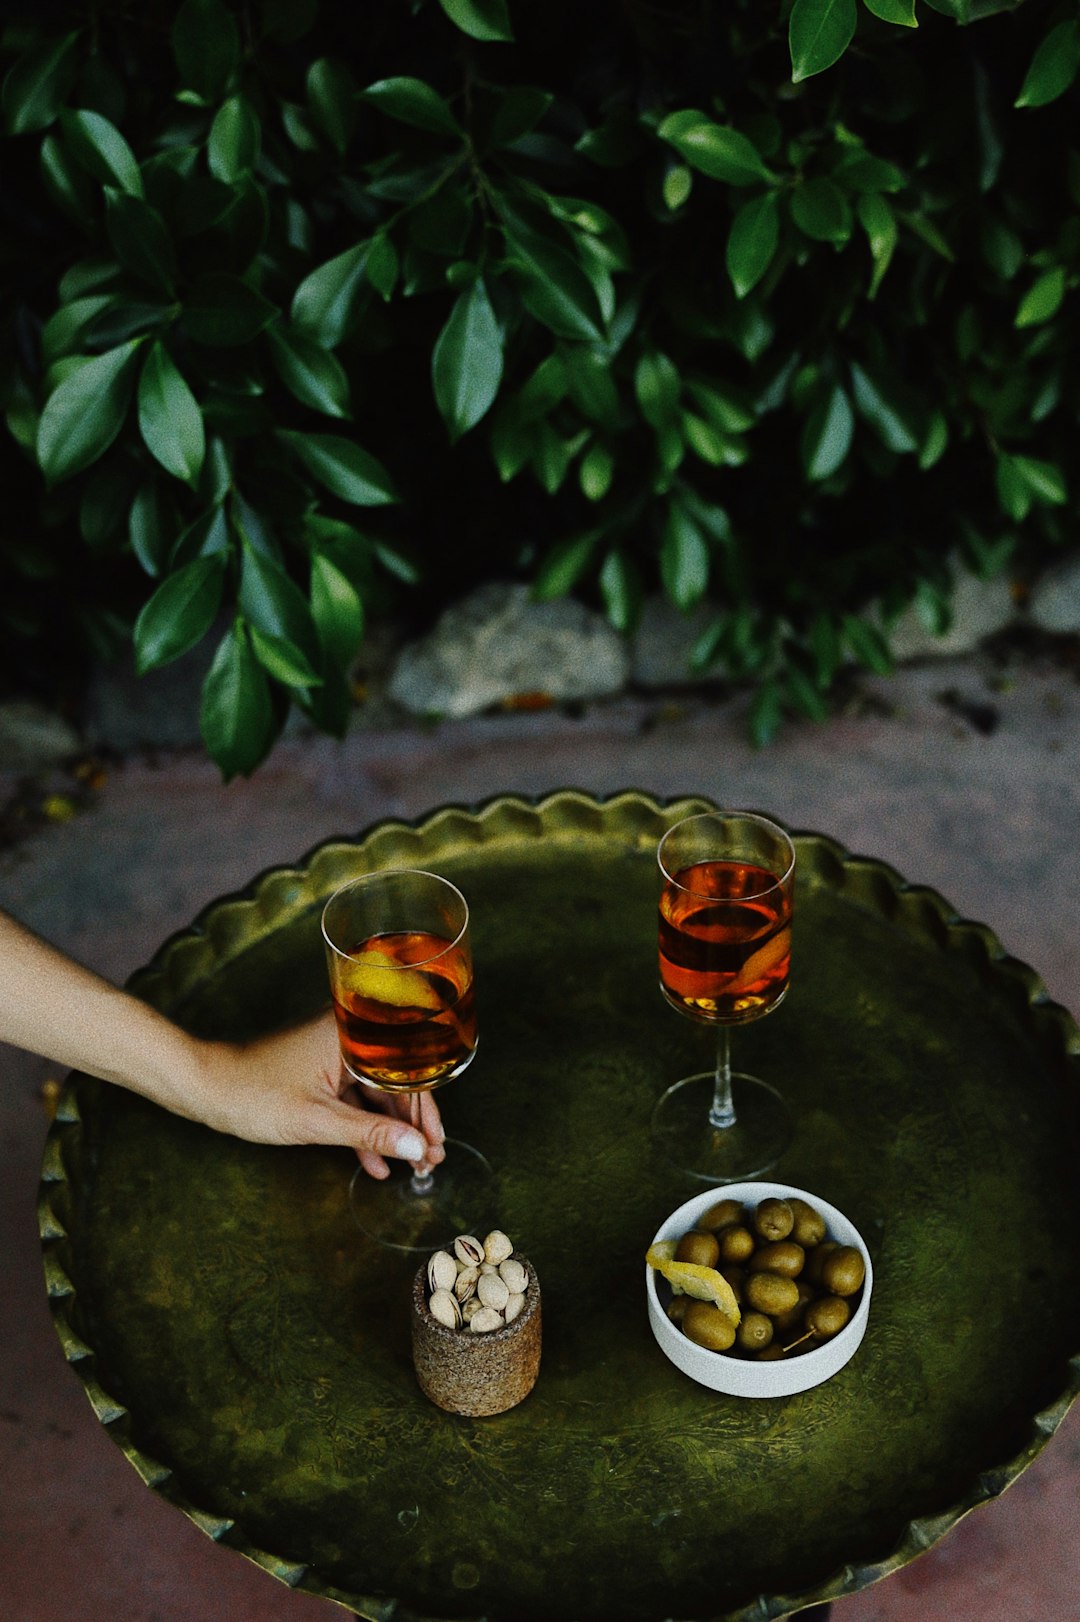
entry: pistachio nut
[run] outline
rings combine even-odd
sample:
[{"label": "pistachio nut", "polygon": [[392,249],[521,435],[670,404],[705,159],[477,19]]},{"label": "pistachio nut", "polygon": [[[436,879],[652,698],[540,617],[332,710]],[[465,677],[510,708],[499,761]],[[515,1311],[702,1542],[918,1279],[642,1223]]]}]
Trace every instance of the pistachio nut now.
[{"label": "pistachio nut", "polygon": [[513,1244],[507,1235],[501,1230],[496,1229],[489,1233],[484,1240],[484,1260],[497,1266],[512,1254]]},{"label": "pistachio nut", "polygon": [[454,1258],[446,1250],[438,1250],[430,1257],[427,1267],[427,1278],[429,1291],[433,1293],[439,1289],[453,1289],[458,1273],[458,1267]]},{"label": "pistachio nut", "polygon": [[464,1266],[457,1272],[453,1287],[453,1292],[459,1302],[463,1303],[469,1300],[475,1293],[480,1273],[478,1268],[474,1266]]},{"label": "pistachio nut", "polygon": [[512,1293],[508,1297],[503,1313],[504,1322],[509,1325],[521,1312],[525,1305],[525,1293]]},{"label": "pistachio nut", "polygon": [[487,1310],[477,1296],[473,1295],[464,1304],[462,1308],[463,1324],[470,1325],[473,1318],[480,1312]]},{"label": "pistachio nut", "polygon": [[465,1234],[455,1238],[453,1247],[454,1253],[458,1260],[467,1265],[480,1265],[484,1259],[484,1247],[475,1236]]},{"label": "pistachio nut", "polygon": [[476,1292],[482,1303],[498,1312],[503,1311],[510,1293],[505,1282],[495,1273],[491,1274],[481,1274],[477,1284]]},{"label": "pistachio nut", "polygon": [[524,1293],[528,1283],[528,1276],[525,1267],[515,1259],[504,1259],[499,1266],[499,1275],[512,1295]]},{"label": "pistachio nut", "polygon": [[460,1328],[462,1321],[462,1313],[458,1302],[453,1294],[448,1290],[440,1288],[435,1290],[430,1297],[429,1310],[436,1321],[448,1328],[455,1329]]},{"label": "pistachio nut", "polygon": [[504,1320],[500,1312],[488,1307],[482,1307],[471,1319],[469,1326],[472,1333],[487,1333],[503,1327]]}]

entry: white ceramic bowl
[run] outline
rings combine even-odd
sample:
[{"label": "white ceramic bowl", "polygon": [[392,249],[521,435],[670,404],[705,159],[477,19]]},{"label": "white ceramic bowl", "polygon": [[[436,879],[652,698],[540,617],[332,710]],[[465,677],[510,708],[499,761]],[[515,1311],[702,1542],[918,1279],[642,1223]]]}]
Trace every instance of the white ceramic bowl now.
[{"label": "white ceramic bowl", "polygon": [[656,1232],[654,1242],[678,1238],[694,1227],[699,1216],[722,1199],[733,1198],[751,1206],[768,1197],[800,1197],[813,1206],[825,1220],[828,1238],[860,1249],[867,1270],[859,1304],[848,1324],[835,1337],[810,1352],[784,1360],[756,1362],[703,1348],[688,1339],[668,1317],[659,1292],[668,1290],[657,1271],[646,1264],[646,1291],[649,1319],[654,1336],[666,1356],[686,1375],[708,1388],[734,1396],[764,1398],[792,1395],[822,1383],[844,1366],[859,1347],[866,1328],[873,1283],[873,1267],[865,1243],[853,1224],[837,1209],[814,1194],[791,1185],[764,1181],[712,1186],[673,1211]]}]

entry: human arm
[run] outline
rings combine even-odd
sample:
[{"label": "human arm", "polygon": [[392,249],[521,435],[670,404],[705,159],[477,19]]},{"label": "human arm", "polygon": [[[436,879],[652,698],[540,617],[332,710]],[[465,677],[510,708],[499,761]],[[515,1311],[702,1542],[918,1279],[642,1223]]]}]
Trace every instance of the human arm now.
[{"label": "human arm", "polygon": [[148,1005],[80,965],[0,911],[0,1039],[63,1065],[123,1086],[180,1115],[253,1142],[341,1144],[355,1149],[365,1170],[377,1178],[388,1175],[386,1156],[434,1165],[444,1158],[439,1110],[431,1093],[420,1098],[420,1137],[400,1114],[409,1104],[365,1089],[364,1098],[343,1072],[333,1016],[328,1011],[296,1027],[242,1044],[195,1038]]}]

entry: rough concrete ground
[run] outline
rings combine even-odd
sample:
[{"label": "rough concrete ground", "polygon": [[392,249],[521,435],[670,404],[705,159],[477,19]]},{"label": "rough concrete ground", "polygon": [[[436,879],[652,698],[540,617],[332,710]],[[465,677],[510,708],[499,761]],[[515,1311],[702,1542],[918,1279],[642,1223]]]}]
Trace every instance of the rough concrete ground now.
[{"label": "rough concrete ground", "polygon": [[[446,801],[472,803],[503,790],[535,794],[569,785],[604,794],[632,786],[666,796],[687,792],[770,812],[792,825],[824,832],[938,889],[964,914],[990,924],[1008,949],[1038,969],[1052,997],[1080,1015],[1076,856],[1080,843],[1080,684],[1066,664],[1022,662],[991,685],[984,659],[910,666],[888,681],[863,683],[864,703],[823,725],[792,725],[767,751],[755,752],[745,739],[742,698],[714,704],[699,694],[670,699],[623,698],[591,707],[577,720],[556,712],[485,717],[427,728],[358,729],[341,744],[322,738],[287,738],[253,780],[224,785],[198,752],[128,758],[69,796],[82,806],[68,821],[9,818],[22,833],[0,852],[0,904],[101,973],[122,980],[205,905],[268,866],[293,861],[326,836],[353,833],[385,815],[415,817]],[[55,1339],[42,1285],[35,1201],[46,1122],[40,1091],[46,1065],[0,1048],[0,1236],[6,1257],[6,1299],[0,1311],[0,1540],[5,1556],[3,1613],[21,1622],[302,1622],[342,1615],[337,1607],[290,1591],[207,1537],[145,1487],[97,1422]],[[1080,1406],[1003,1498],[979,1508],[911,1567],[835,1605],[834,1622],[1050,1622],[1075,1616],[1080,1585]],[[41,805],[42,794],[10,774],[0,777],[0,804]]]}]

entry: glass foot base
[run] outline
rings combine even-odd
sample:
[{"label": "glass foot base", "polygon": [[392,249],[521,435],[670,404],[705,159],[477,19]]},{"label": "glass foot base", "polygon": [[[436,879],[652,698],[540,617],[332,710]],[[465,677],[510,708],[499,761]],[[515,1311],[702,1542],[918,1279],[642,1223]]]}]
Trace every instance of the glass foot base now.
[{"label": "glass foot base", "polygon": [[359,1166],[350,1181],[349,1202],[352,1219],[361,1232],[380,1245],[407,1252],[428,1252],[448,1246],[458,1234],[473,1233],[481,1238],[497,1224],[497,1184],[492,1168],[481,1152],[466,1143],[448,1138],[445,1142],[446,1158],[426,1180],[427,1187],[416,1187],[410,1167],[392,1162],[390,1178],[380,1181],[372,1178]]},{"label": "glass foot base", "polygon": [[670,1087],[659,1099],[652,1115],[652,1140],[663,1155],[680,1170],[701,1181],[718,1183],[750,1179],[771,1167],[787,1149],[793,1134],[789,1112],[780,1093],[768,1083],[742,1073],[732,1073],[732,1087],[735,1121],[730,1127],[716,1128],[708,1120],[714,1093],[715,1074],[711,1071],[683,1079]]}]

